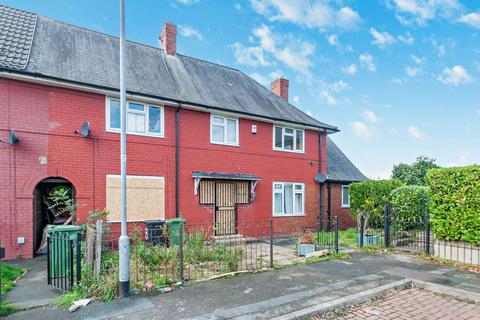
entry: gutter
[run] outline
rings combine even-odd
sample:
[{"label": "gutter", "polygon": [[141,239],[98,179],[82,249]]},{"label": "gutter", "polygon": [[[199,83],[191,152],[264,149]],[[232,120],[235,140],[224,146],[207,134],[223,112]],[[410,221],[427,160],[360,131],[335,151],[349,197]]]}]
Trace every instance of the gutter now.
[{"label": "gutter", "polygon": [[[187,103],[176,99],[159,96],[127,91],[127,98],[134,98],[139,100],[152,99],[157,103],[168,104],[179,107],[197,110],[213,110],[236,115],[242,115],[246,118],[250,119],[263,121],[268,120],[273,122],[297,125],[307,129],[325,132],[328,134],[335,133],[340,131],[337,127],[308,125],[300,122],[286,120],[273,117],[262,116],[240,111],[233,111],[228,109],[191,102]],[[115,97],[118,96],[118,89],[98,85],[88,84],[80,82],[47,76],[37,73],[33,73],[20,70],[13,71],[5,68],[0,68],[0,76],[11,79],[49,85],[65,88],[107,95]]]}]

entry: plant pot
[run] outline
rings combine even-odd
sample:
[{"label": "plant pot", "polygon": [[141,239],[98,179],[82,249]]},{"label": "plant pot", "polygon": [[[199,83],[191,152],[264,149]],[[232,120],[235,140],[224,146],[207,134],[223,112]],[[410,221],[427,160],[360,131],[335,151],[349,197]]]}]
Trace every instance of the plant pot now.
[{"label": "plant pot", "polygon": [[312,253],[316,251],[316,245],[314,244],[297,244],[296,247],[297,251],[297,255],[302,257],[308,255],[306,254]]},{"label": "plant pot", "polygon": [[[381,240],[380,235],[378,234],[376,235],[364,235],[363,238],[363,246],[369,246],[376,245],[380,244]],[[356,238],[358,246],[359,244],[360,246],[360,235],[357,234]]]}]

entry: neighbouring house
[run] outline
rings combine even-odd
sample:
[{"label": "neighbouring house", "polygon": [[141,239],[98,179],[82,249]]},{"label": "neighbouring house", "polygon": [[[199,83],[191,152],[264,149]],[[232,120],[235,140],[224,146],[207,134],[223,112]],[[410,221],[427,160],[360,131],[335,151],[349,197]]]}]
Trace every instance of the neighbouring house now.
[{"label": "neighbouring house", "polygon": [[[275,225],[320,221],[327,226],[329,218],[338,215],[342,228],[352,225],[348,212],[348,183],[367,179],[326,135],[338,132],[336,127],[316,120],[288,103],[288,80],[283,78],[274,81],[270,91],[239,70],[179,54],[176,45],[176,26],[167,21],[160,34],[160,48],[127,41],[127,174],[128,216],[129,228],[141,226],[145,220],[166,219],[181,215],[190,224],[218,224],[217,234],[235,233],[235,225],[248,220],[272,219]],[[45,203],[46,194],[56,186],[68,186],[79,204],[74,223],[84,223],[90,210],[106,208],[110,212],[108,219],[118,231],[120,216],[120,165],[119,38],[9,7],[0,4],[0,137],[4,143],[0,143],[0,239],[8,258],[33,256],[41,242],[44,226],[53,219]]]}]

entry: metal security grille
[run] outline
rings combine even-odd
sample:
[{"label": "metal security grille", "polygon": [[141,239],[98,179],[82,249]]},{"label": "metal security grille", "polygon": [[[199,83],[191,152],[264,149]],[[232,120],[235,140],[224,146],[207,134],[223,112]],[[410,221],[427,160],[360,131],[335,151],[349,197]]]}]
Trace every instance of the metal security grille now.
[{"label": "metal security grille", "polygon": [[215,231],[216,235],[227,235],[236,233],[236,210],[235,206],[236,202],[236,193],[235,182],[231,181],[217,181],[215,189],[216,189],[215,198]]},{"label": "metal security grille", "polygon": [[79,282],[81,278],[81,246],[80,240],[81,234],[79,233],[74,236],[75,240],[71,238],[70,234],[57,233],[48,235],[47,240],[47,252],[48,256],[47,263],[47,277],[48,285],[62,291],[71,291],[75,284]]}]

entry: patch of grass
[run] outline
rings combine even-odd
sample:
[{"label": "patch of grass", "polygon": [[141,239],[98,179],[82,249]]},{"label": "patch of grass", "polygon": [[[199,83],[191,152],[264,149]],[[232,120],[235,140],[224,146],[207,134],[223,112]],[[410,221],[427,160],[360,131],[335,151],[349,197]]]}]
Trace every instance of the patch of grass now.
[{"label": "patch of grass", "polygon": [[[356,239],[357,233],[357,229],[355,228],[350,228],[348,229],[339,231],[339,246],[342,247],[356,247],[357,245]],[[329,231],[331,232],[323,232],[319,234],[319,238],[320,237],[334,238],[334,231]]]},{"label": "patch of grass", "polygon": [[84,298],[84,295],[80,292],[79,291],[74,289],[73,291],[62,294],[59,298],[54,304],[55,305],[61,307],[68,307],[72,305],[74,301],[76,301]]},{"label": "patch of grass", "polygon": [[466,271],[476,273],[480,273],[480,266],[477,265],[467,264],[462,263],[442,258],[441,257],[431,256],[424,253],[417,254],[411,253],[411,255],[419,259],[429,261],[438,264],[451,266],[463,271]]},{"label": "patch of grass", "polygon": [[5,264],[0,264],[0,272],[2,281],[1,282],[0,292],[2,296],[4,296],[6,292],[10,291],[14,286],[15,285],[15,281],[19,278],[24,274],[25,270],[21,269],[21,268]]},{"label": "patch of grass", "polygon": [[11,314],[15,312],[16,310],[16,308],[14,306],[7,302],[2,302],[2,304],[0,306],[0,317],[6,316]]},{"label": "patch of grass", "polygon": [[273,267],[274,270],[281,270],[285,268],[285,265],[284,265],[274,262]]},{"label": "patch of grass", "polygon": [[320,262],[328,261],[331,259],[346,260],[350,259],[351,255],[344,253],[335,253],[333,252],[329,254],[324,256],[318,257],[310,257],[300,261],[296,261],[292,264],[295,265],[302,265]]}]

